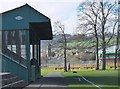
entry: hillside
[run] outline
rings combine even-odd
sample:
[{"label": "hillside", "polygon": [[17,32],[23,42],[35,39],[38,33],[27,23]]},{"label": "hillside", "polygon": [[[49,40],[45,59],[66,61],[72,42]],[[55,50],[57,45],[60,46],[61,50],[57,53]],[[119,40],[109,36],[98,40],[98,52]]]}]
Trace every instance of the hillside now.
[{"label": "hillside", "polygon": [[[89,48],[95,47],[96,43],[95,40],[91,40],[93,39],[89,40],[83,40],[79,41],[81,40],[78,41],[74,40],[76,41],[72,41],[67,43],[67,47],[73,49],[71,48],[75,49],[73,48],[79,48],[77,49],[81,48],[79,49],[83,48],[82,49],[86,48],[84,49]],[[115,37],[111,39],[108,45],[109,46],[115,45],[116,43],[116,38]],[[102,41],[100,39],[99,44],[99,48],[101,48]]]},{"label": "hillside", "polygon": [[[95,60],[95,44],[96,46],[95,38],[91,36],[86,36],[82,35],[76,36],[70,35],[66,35],[67,37],[67,62],[74,62],[78,61],[79,62],[81,60]],[[63,41],[64,41],[62,37],[62,35],[57,35],[59,36],[54,36],[53,40],[51,41],[43,41],[42,43],[42,47],[41,47],[43,50],[43,56],[42,54],[43,59],[45,59],[47,60],[43,60],[43,64],[47,64],[45,63],[52,64],[62,64],[63,62],[64,57],[63,52],[64,52],[63,47]],[[116,43],[116,37],[114,36],[110,41],[108,46],[115,45]],[[99,44],[99,48],[101,48],[101,44],[102,42],[100,39]],[[51,58],[49,57],[47,58],[47,54],[48,56],[50,51],[51,53]],[[44,51],[44,50],[48,50],[49,51]],[[52,59],[50,60],[46,61],[48,60],[47,59]],[[108,38],[109,37],[105,38],[108,39]],[[50,45],[49,47],[47,46]]]}]

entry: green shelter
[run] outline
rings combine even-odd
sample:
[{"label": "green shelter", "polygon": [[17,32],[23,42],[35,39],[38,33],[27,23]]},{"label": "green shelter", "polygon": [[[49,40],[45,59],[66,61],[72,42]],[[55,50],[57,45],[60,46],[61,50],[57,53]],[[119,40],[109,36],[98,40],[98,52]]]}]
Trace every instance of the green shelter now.
[{"label": "green shelter", "polygon": [[52,40],[53,35],[52,34],[51,22],[49,18],[39,12],[27,4],[23,5],[23,6],[7,11],[0,14],[0,70],[1,68],[0,72],[9,72],[17,76],[18,78],[23,79],[29,83],[31,81],[31,77],[33,76],[35,77],[35,81],[39,76],[40,78],[39,72],[41,64],[40,55],[40,40]]}]

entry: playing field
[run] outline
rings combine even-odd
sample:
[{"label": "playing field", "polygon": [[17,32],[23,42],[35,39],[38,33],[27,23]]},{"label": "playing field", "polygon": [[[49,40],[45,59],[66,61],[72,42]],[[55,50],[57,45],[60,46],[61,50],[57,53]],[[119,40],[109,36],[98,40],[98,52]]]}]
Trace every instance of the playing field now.
[{"label": "playing field", "polygon": [[44,75],[50,72],[61,72],[62,75],[68,80],[69,84],[67,89],[118,89],[120,88],[120,84],[119,83],[120,77],[118,75],[120,74],[118,74],[119,72],[120,71],[111,69],[107,70],[103,70],[105,71],[101,70],[79,70],[75,71],[78,73],[73,73],[73,71],[67,72],[63,72],[63,70],[46,69],[45,69],[42,69],[42,74]]}]

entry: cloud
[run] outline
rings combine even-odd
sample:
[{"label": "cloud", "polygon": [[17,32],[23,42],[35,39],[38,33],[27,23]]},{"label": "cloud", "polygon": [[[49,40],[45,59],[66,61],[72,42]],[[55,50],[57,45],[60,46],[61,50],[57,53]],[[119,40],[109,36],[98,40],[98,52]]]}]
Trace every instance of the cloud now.
[{"label": "cloud", "polygon": [[[51,19],[52,23],[52,27],[53,27],[53,23],[56,21],[61,21],[61,23],[65,25],[65,32],[68,33],[73,33],[73,29],[77,28],[76,27],[76,20],[77,12],[76,14],[77,10],[77,6],[80,4],[77,2],[43,2],[39,3],[35,3],[37,4],[33,3],[28,3],[39,11],[47,16]],[[53,29],[54,31],[54,28]]]},{"label": "cloud", "polygon": [[63,23],[65,26],[65,32],[71,34],[77,33],[74,31],[76,31],[77,23],[77,15],[78,14],[74,13],[72,14],[71,14],[69,18],[67,20],[63,21]]},{"label": "cloud", "polygon": [[70,16],[69,15],[73,12],[74,8],[77,8],[75,7],[76,5],[75,1],[74,3],[70,2],[40,2],[38,3],[30,3],[30,5],[37,9],[37,10],[51,18],[53,19],[51,20],[63,20],[68,19],[66,18]]},{"label": "cloud", "polygon": [[13,0],[7,1],[9,0],[2,0],[1,5],[2,3],[2,9],[0,9],[0,12],[2,12],[13,9],[14,8],[21,6],[27,3],[40,12],[47,16],[51,19],[52,23],[58,20],[62,22],[64,24],[65,24],[67,34],[68,33],[72,33],[72,29],[76,28],[75,27],[76,19],[77,13],[76,15],[77,9],[76,11],[78,4],[86,0],[38,0],[40,1],[36,0]]}]

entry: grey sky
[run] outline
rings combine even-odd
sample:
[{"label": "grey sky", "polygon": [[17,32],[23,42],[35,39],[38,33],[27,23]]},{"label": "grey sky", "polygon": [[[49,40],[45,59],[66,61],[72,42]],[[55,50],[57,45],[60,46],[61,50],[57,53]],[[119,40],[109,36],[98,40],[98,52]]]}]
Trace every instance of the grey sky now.
[{"label": "grey sky", "polygon": [[[75,31],[76,26],[77,22],[77,8],[80,3],[84,1],[97,1],[95,0],[3,0],[1,1],[0,2],[0,13],[4,12],[23,5],[27,3],[37,10],[50,18],[52,22],[52,24],[53,26],[53,22],[57,21],[58,20],[62,22],[65,26],[65,30],[66,28],[65,32],[68,33],[74,33]],[[110,1],[112,0],[108,0]]]}]

